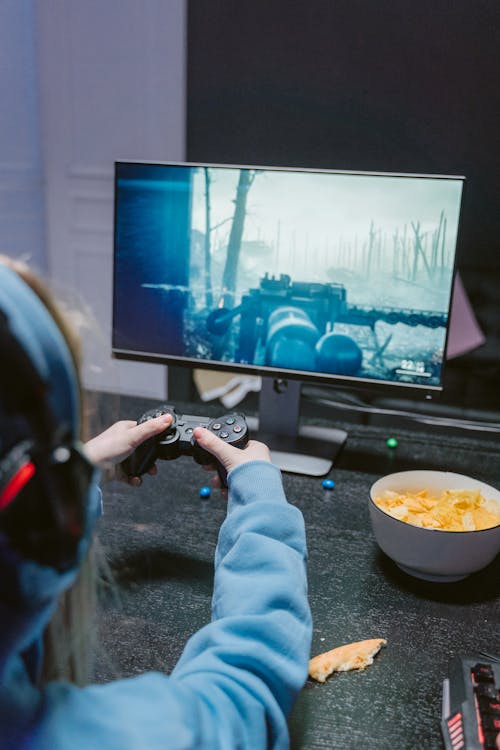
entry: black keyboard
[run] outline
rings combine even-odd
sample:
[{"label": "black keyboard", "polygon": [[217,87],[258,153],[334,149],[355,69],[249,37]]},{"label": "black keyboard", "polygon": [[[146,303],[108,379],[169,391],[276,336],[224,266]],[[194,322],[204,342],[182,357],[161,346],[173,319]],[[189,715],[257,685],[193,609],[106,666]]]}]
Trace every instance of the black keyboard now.
[{"label": "black keyboard", "polygon": [[500,733],[500,657],[482,653],[475,655],[455,658],[450,665],[448,678],[443,681],[443,706],[441,727],[446,750],[497,750],[497,738]]}]

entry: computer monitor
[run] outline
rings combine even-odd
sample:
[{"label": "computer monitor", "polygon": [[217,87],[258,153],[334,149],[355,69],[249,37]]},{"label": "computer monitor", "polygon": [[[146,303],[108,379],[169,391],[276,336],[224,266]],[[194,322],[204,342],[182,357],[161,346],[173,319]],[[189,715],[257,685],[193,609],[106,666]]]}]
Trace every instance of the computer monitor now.
[{"label": "computer monitor", "polygon": [[320,475],[329,470],[335,449],[345,438],[344,431],[301,425],[298,417],[301,382],[373,389],[399,389],[427,395],[441,391],[463,184],[461,176],[352,172],[330,170],[179,163],[117,162],[115,166],[115,217],[112,351],[116,357],[261,375],[263,379],[258,427],[283,469]]}]

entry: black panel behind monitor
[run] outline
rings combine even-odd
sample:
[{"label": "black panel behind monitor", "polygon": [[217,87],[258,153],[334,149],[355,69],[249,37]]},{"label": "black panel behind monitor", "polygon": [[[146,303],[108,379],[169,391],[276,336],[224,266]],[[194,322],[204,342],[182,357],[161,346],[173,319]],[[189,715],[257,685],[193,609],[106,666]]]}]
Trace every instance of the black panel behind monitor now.
[{"label": "black panel behind monitor", "polygon": [[[279,380],[430,393],[442,390],[442,368],[447,336],[463,182],[461,177],[198,164],[130,163],[116,163],[115,196],[115,250],[113,320],[113,353],[118,357],[257,374],[272,383]],[[299,387],[289,387],[294,399],[284,409],[280,389],[265,388],[260,416],[269,442],[275,432],[296,441]],[[323,463],[316,473],[327,473]],[[323,430],[320,444],[329,438]],[[311,450],[322,453],[317,444]]]},{"label": "black panel behind monitor", "polygon": [[239,4],[236,14],[232,0],[197,0],[188,4],[188,61],[187,158],[191,161],[309,166],[361,170],[463,174],[467,175],[467,194],[462,213],[459,267],[498,271],[500,252],[500,213],[498,209],[498,176],[500,169],[498,126],[500,116],[499,55],[500,4],[494,0],[433,2],[344,0],[299,2],[259,0]]}]

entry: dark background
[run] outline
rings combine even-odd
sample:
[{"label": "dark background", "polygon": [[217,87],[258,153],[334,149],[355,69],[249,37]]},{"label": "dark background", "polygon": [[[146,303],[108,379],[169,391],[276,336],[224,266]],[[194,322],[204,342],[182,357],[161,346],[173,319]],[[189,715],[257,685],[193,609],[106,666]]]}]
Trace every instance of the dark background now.
[{"label": "dark background", "polygon": [[396,0],[347,0],[296,2],[288,0],[255,0],[235,3],[231,0],[197,0],[188,4],[188,67],[187,158],[191,161],[465,175],[466,181],[457,264],[474,309],[488,340],[482,348],[449,363],[444,401],[461,407],[500,411],[497,383],[500,373],[500,315],[497,300],[500,284],[500,211],[498,206],[500,83],[498,56],[500,47],[500,3],[488,0]]}]

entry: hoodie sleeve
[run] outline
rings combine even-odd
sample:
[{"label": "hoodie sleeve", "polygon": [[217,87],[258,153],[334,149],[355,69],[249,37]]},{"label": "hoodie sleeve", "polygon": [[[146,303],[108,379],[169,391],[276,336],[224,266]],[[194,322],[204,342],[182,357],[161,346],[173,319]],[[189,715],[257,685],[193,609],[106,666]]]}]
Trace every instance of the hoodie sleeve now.
[{"label": "hoodie sleeve", "polygon": [[215,558],[215,574],[212,607],[212,621],[192,636],[170,677],[156,673],[82,689],[60,684],[50,685],[46,690],[40,718],[28,744],[33,750],[90,747],[118,750],[202,748],[258,750],[262,748],[287,748],[289,744],[287,718],[296,696],[306,679],[312,628],[307,596],[305,531],[301,512],[286,501],[279,470],[269,463],[257,461],[236,467],[228,476],[229,491],[228,514],[221,528]]}]

